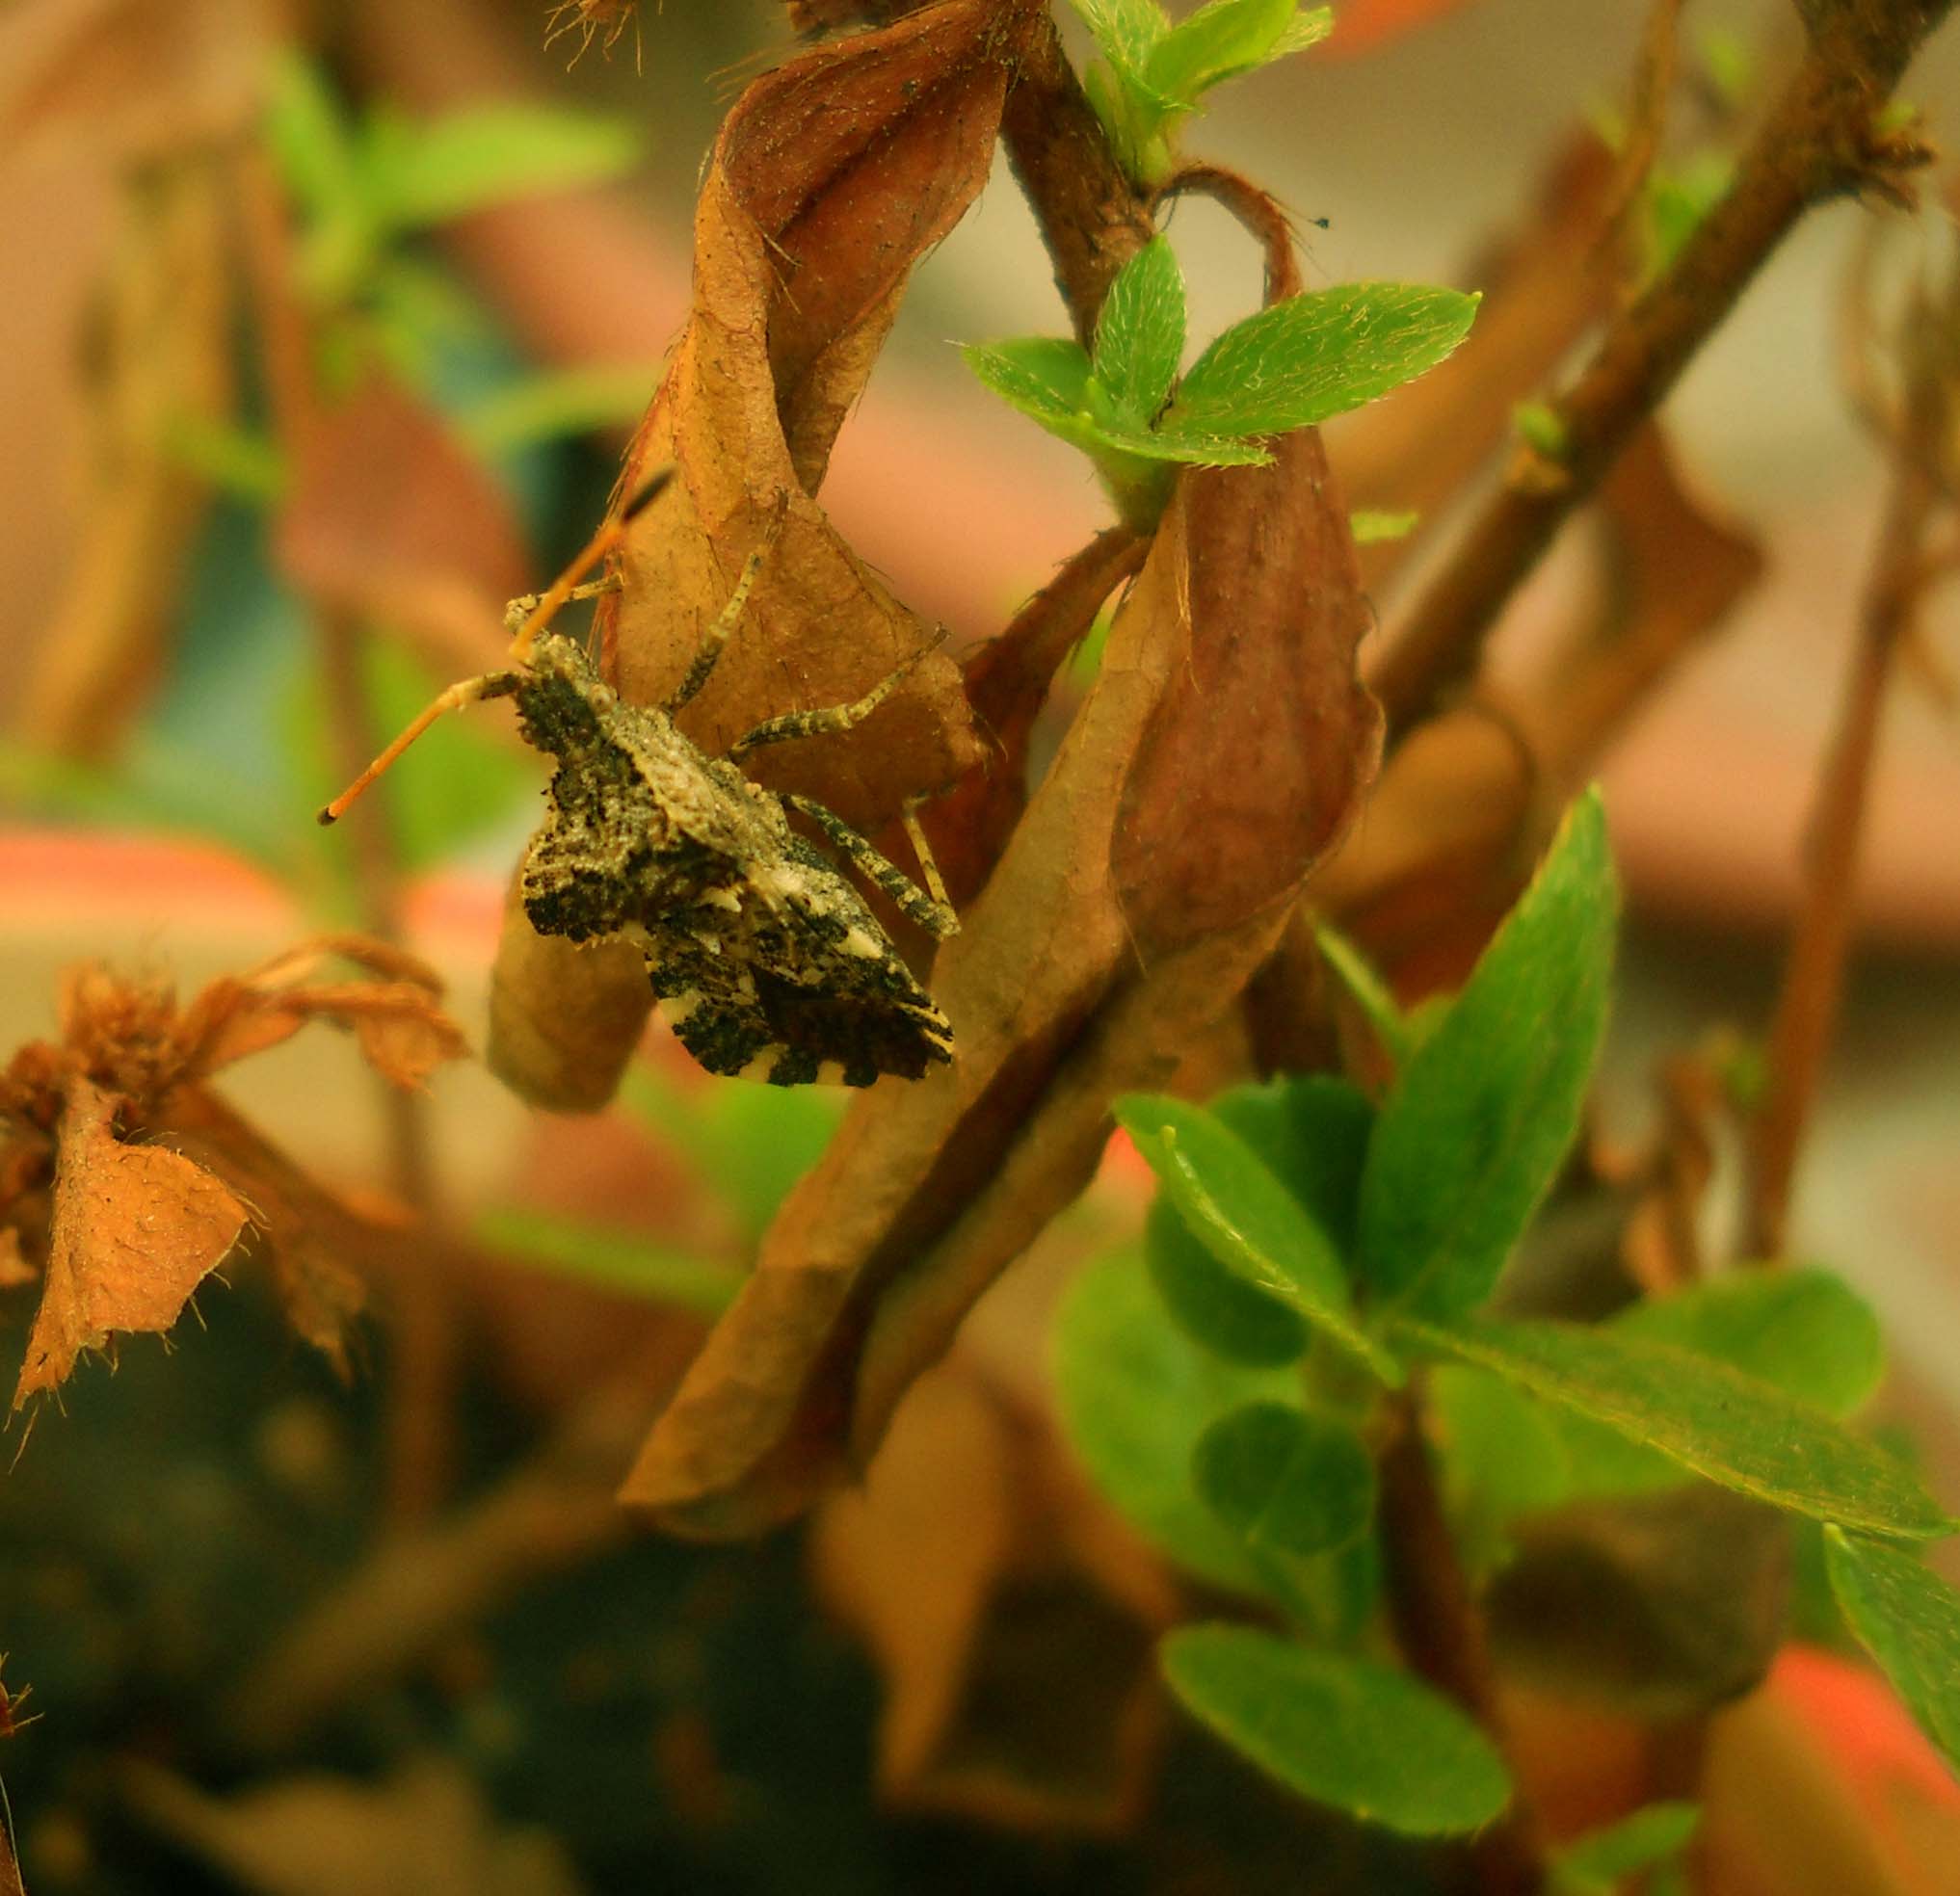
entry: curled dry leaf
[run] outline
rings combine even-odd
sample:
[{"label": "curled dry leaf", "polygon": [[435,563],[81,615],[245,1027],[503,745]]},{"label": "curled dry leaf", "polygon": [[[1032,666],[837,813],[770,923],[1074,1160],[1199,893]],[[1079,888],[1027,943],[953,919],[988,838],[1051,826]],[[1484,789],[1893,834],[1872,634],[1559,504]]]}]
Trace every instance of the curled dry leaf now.
[{"label": "curled dry leaf", "polygon": [[[985,889],[936,963],[935,993],[957,1030],[956,1064],[907,1089],[878,1089],[858,1103],[815,1170],[792,1193],[764,1241],[757,1267],[649,1438],[622,1495],[686,1532],[742,1534],[801,1509],[819,1487],[869,1456],[903,1390],[941,1352],[971,1303],[1086,1181],[1105,1140],[1113,1095],[1166,1080],[1194,1036],[1226,1012],[1276,939],[1314,860],[1349,819],[1376,765],[1380,721],[1354,680],[1354,649],[1367,622],[1343,509],[1313,434],[1285,438],[1273,466],[1187,475],[1111,632],[1098,679]],[[1303,719],[1313,735],[1312,754],[1213,790],[1205,777],[1298,743]],[[1237,828],[1230,839],[1177,817],[1176,805],[1228,800]]]},{"label": "curled dry leaf", "polygon": [[42,1293],[12,1407],[65,1381],[82,1350],[104,1348],[111,1332],[167,1331],[196,1288],[229,1251],[247,1223],[246,1209],[221,1181],[189,1160],[158,1146],[126,1145],[114,1130],[119,1102],[83,1077],[73,1080],[57,1134],[53,1238]]},{"label": "curled dry leaf", "polygon": [[[685,674],[755,548],[768,546],[739,628],[679,724],[705,750],[719,751],[771,715],[847,703],[909,663],[908,679],[860,730],[761,750],[747,767],[762,784],[812,796],[868,834],[914,798],[951,784],[981,756],[955,665],[931,647],[936,635],[843,543],[815,499],[837,430],[864,385],[914,263],[951,228],[985,183],[1015,52],[1041,9],[1027,0],[946,0],[894,25],[807,52],[752,84],[723,124],[696,213],[694,306],[669,369],[627,456],[621,491],[637,494],[656,469],[673,462],[677,476],[632,521],[615,563],[622,590],[600,603],[608,659],[619,689],[631,701],[664,702]],[[593,1016],[574,1000],[562,1037],[548,982],[554,964],[509,925],[495,978],[509,1010],[550,1041],[593,1031]]]},{"label": "curled dry leaf", "polygon": [[[634,491],[655,468],[674,461],[678,477],[632,524],[619,561],[622,590],[606,614],[619,684],[630,699],[660,701],[683,675],[750,555],[785,514],[752,592],[742,627],[681,723],[693,739],[717,751],[769,715],[848,702],[929,646],[934,635],[842,542],[814,500],[838,427],[862,390],[914,263],[957,223],[986,180],[1015,45],[1035,9],[990,0],[949,0],[887,29],[811,50],[754,83],[725,121],[696,214],[694,311],[627,460],[622,487]],[[816,797],[861,830],[875,827],[910,798],[944,786],[978,757],[955,666],[930,655],[861,731],[815,744],[778,746],[754,759],[756,779]]]},{"label": "curled dry leaf", "polygon": [[[464,1052],[462,1035],[439,1010],[440,980],[411,955],[360,935],[314,937],[245,975],[216,979],[182,1008],[165,982],[122,979],[89,964],[66,973],[58,1008],[62,1040],[22,1046],[0,1075],[0,1214],[18,1269],[24,1234],[32,1256],[46,1250],[43,1292],[15,1402],[64,1380],[82,1348],[100,1347],[110,1331],[168,1329],[198,1283],[235,1244],[269,1249],[276,1282],[295,1329],[345,1368],[345,1327],[364,1299],[352,1263],[388,1243],[388,1233],[341,1205],[202,1086],[220,1068],[282,1041],[311,1018],[329,1018],[353,1031],[371,1064],[400,1086],[417,1086],[436,1064]],[[367,982],[309,982],[329,956],[352,961],[382,978]]]}]

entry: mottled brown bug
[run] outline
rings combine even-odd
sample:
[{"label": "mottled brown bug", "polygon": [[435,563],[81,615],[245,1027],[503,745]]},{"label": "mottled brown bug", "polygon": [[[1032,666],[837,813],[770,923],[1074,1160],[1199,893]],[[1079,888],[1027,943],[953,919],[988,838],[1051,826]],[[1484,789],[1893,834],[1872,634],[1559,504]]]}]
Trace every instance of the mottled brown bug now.
[{"label": "mottled brown bug", "polygon": [[742,774],[740,759],[762,745],[850,729],[886,699],[929,646],[851,704],[768,719],[718,756],[709,756],[677,729],[673,717],[704,686],[734,629],[767,548],[754,552],[675,693],[658,709],[622,701],[577,644],[545,627],[620,539],[626,522],[666,481],[664,475],[598,534],[552,589],[522,608],[508,668],[457,683],[440,695],[319,818],[330,824],[442,713],[489,698],[515,697],[525,741],[556,758],[545,819],[528,848],[521,870],[521,900],[535,929],[579,942],[626,937],[642,949],[660,1008],[678,1039],[707,1071],[790,1085],[830,1078],[863,1087],[886,1073],[914,1079],[952,1056],[952,1029],[842,871],[790,827],[790,812],[802,814],[913,921],[941,938],[959,927],[914,817],[905,819],[932,892],[926,895],[831,810],[806,797],[768,791]]}]

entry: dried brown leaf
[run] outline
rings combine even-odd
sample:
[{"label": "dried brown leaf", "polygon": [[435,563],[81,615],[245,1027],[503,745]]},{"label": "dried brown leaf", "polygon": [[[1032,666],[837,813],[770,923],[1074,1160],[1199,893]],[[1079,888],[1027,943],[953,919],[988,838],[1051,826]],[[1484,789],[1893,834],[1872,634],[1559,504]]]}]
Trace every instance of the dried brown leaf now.
[{"label": "dried brown leaf", "polygon": [[126,1145],[115,1135],[119,1099],[77,1076],[61,1121],[55,1179],[53,1238],[41,1302],[36,1316],[12,1407],[65,1381],[81,1350],[104,1348],[111,1331],[167,1331],[199,1283],[229,1252],[247,1223],[247,1210],[220,1179],[183,1156],[160,1147]]},{"label": "dried brown leaf", "polygon": [[518,882],[514,880],[507,894],[503,934],[492,978],[486,1061],[493,1072],[525,1101],[553,1112],[587,1113],[602,1111],[617,1090],[626,1063],[645,1031],[653,1001],[643,955],[630,941],[608,941],[580,946],[564,937],[539,935],[523,913]]},{"label": "dried brown leaf", "polygon": [[[607,612],[620,686],[629,698],[659,702],[681,678],[748,557],[788,505],[737,634],[682,725],[704,748],[718,751],[768,715],[848,702],[924,650],[935,636],[842,542],[814,500],[838,427],[861,393],[914,263],[949,231],[985,183],[1015,48],[1037,10],[1020,0],[947,0],[893,26],[808,51],[753,84],[725,121],[696,216],[694,312],[627,461],[625,490],[670,461],[679,476],[633,523],[620,561],[623,591]],[[947,785],[979,757],[955,666],[933,654],[863,727],[846,736],[773,748],[753,760],[756,779],[814,796],[861,830],[875,829],[910,798]]]},{"label": "dried brown leaf", "polygon": [[366,1302],[366,1288],[354,1264],[383,1254],[398,1238],[392,1230],[358,1216],[209,1091],[188,1086],[174,1093],[157,1123],[157,1135],[187,1159],[222,1180],[251,1208],[252,1227],[248,1248],[268,1251],[276,1288],[293,1330],[326,1356],[343,1375],[348,1372],[347,1331]]},{"label": "dried brown leaf", "polygon": [[[1298,435],[1267,469],[1187,475],[1111,632],[1099,677],[992,878],[935,967],[935,992],[959,1035],[954,1066],[906,1089],[880,1088],[861,1101],[767,1234],[756,1268],[651,1435],[622,1495],[688,1532],[745,1533],[800,1509],[820,1486],[869,1456],[903,1390],[943,1349],[970,1304],[1087,1180],[1107,1135],[1109,1100],[1120,1091],[1164,1083],[1198,1033],[1224,1014],[1272,946],[1320,847],[1353,806],[1373,769],[1377,725],[1353,687],[1353,650],[1366,623],[1338,497],[1313,436]],[[1192,730],[1207,730],[1198,677],[1221,678],[1238,723],[1208,725],[1214,771],[1267,752],[1269,727],[1296,730],[1291,694],[1258,690],[1279,666],[1307,680],[1325,733],[1313,783],[1349,785],[1346,810],[1330,787],[1311,824],[1295,810],[1301,778],[1249,774],[1234,817],[1256,848],[1192,824],[1179,837],[1172,806],[1198,794]],[[1237,579],[1194,554],[1193,520],[1254,562]],[[1214,899],[1201,870],[1223,852],[1232,875]],[[1227,652],[1194,672],[1194,654],[1217,641]]]}]

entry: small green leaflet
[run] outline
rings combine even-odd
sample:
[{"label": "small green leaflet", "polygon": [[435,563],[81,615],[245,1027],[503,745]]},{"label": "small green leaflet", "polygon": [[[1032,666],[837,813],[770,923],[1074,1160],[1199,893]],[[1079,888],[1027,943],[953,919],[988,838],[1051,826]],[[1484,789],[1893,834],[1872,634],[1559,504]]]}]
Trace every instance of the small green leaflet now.
[{"label": "small green leaflet", "polygon": [[1104,302],[1096,331],[1093,374],[1120,419],[1146,430],[1167,401],[1180,364],[1185,337],[1184,284],[1167,239],[1154,237],[1118,276]]},{"label": "small green leaflet", "polygon": [[1222,1739],[1293,1791],[1365,1821],[1413,1836],[1452,1836],[1479,1829],[1502,1811],[1511,1794],[1506,1771],[1493,1746],[1460,1710],[1405,1672],[1358,1657],[1311,1648],[1253,1628],[1200,1624],[1171,1633],[1159,1647],[1166,1680],[1184,1706]]},{"label": "small green leaflet", "polygon": [[1699,1804],[1684,1802],[1665,1802],[1649,1804],[1617,1823],[1587,1834],[1558,1854],[1551,1866],[1551,1887],[1560,1896],[1614,1896],[1629,1876],[1678,1856],[1692,1838],[1702,1817]]},{"label": "small green leaflet", "polygon": [[1193,1485],[1215,1515],[1258,1552],[1287,1559],[1311,1558],[1347,1547],[1368,1530],[1375,1510],[1375,1478],[1372,1461],[1355,1427],[1341,1419],[1301,1409],[1297,1404],[1266,1400],[1244,1405],[1214,1422],[1200,1440],[1193,1461]]}]

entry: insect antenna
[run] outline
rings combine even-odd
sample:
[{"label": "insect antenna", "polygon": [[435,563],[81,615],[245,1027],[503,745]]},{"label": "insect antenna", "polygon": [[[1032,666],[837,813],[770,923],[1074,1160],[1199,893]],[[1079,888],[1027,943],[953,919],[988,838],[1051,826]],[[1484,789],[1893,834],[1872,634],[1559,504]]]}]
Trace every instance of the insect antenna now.
[{"label": "insect antenna", "polygon": [[519,690],[534,644],[591,571],[617,547],[630,523],[674,477],[673,465],[657,470],[619,514],[607,519],[543,594],[516,631],[509,655],[515,669],[501,670],[452,684],[432,700],[348,787],[317,813],[317,822],[330,827],[434,724],[448,712],[487,698],[509,696]]}]

